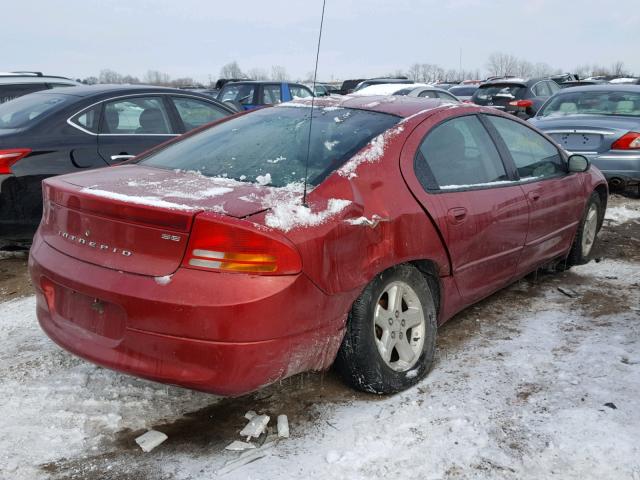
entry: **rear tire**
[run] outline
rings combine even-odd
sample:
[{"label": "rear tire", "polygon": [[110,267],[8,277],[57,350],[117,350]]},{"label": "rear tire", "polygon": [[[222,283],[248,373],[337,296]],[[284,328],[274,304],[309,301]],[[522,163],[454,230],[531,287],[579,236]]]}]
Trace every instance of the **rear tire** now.
[{"label": "rear tire", "polygon": [[592,259],[597,238],[597,234],[601,226],[602,212],[602,205],[600,197],[597,192],[593,192],[587,203],[583,217],[579,223],[575,239],[566,262],[568,266],[587,264]]},{"label": "rear tire", "polygon": [[346,383],[356,389],[377,394],[386,394],[398,392],[414,385],[428,373],[434,358],[437,327],[434,296],[424,275],[412,266],[405,264],[393,267],[378,275],[364,290],[354,303],[350,313],[344,338],[336,359],[335,367]]}]

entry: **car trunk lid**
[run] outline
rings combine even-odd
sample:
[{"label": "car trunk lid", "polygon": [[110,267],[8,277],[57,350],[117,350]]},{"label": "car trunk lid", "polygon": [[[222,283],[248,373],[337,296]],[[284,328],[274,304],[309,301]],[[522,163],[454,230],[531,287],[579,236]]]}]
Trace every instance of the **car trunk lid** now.
[{"label": "car trunk lid", "polygon": [[43,184],[45,208],[40,233],[48,244],[71,257],[116,270],[144,275],[165,276],[175,272],[183,258],[194,218],[200,212],[207,211],[240,218],[265,210],[263,202],[264,193],[258,185],[203,177],[198,174],[129,165],[46,179]]}]

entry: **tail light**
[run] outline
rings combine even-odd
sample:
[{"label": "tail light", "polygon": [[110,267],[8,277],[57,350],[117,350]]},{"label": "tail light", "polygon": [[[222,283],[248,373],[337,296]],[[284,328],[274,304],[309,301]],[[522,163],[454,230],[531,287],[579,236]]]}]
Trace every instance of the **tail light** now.
[{"label": "tail light", "polygon": [[287,239],[265,231],[259,231],[246,222],[225,217],[225,219],[206,214],[201,214],[196,217],[183,263],[184,267],[210,271],[275,275],[295,274],[300,272],[302,267],[300,256],[294,246]]},{"label": "tail light", "polygon": [[11,174],[10,167],[14,164],[19,160],[25,157],[30,154],[32,150],[27,148],[18,148],[16,149],[0,149],[0,174]]},{"label": "tail light", "polygon": [[640,149],[640,133],[636,132],[628,132],[613,143],[611,148],[617,150],[621,150]]},{"label": "tail light", "polygon": [[533,106],[533,101],[529,100],[515,100],[510,102],[509,101],[509,105],[518,107],[519,108],[528,108]]}]

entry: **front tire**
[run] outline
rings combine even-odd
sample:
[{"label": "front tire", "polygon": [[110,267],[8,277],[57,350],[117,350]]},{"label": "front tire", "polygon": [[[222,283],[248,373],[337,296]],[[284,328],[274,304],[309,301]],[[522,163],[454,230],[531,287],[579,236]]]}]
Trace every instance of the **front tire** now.
[{"label": "front tire", "polygon": [[575,239],[566,262],[569,266],[586,264],[592,259],[597,238],[597,234],[601,226],[602,212],[602,203],[598,192],[593,192],[587,203],[583,217],[578,227]]},{"label": "front tire", "polygon": [[421,272],[412,266],[404,264],[393,267],[378,275],[365,289],[354,303],[349,315],[345,336],[337,356],[335,365],[338,372],[348,384],[359,390],[381,394],[395,393],[414,385],[428,373],[433,361],[437,328],[434,298],[428,282]]}]

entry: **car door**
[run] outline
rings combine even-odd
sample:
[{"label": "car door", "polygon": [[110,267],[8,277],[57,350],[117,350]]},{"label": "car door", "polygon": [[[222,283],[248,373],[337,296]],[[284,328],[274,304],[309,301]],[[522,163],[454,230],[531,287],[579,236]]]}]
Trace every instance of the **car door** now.
[{"label": "car door", "polygon": [[527,199],[530,211],[528,233],[518,269],[520,273],[526,273],[554,259],[567,253],[573,240],[578,223],[581,217],[584,200],[582,192],[581,177],[575,174],[569,174],[565,158],[554,143],[526,124],[506,118],[490,115],[484,116],[495,130],[515,167],[520,186]]},{"label": "car door", "polygon": [[142,95],[117,98],[103,102],[104,104],[98,137],[98,151],[101,157],[109,164],[116,164],[141,153],[146,150],[175,137],[179,134],[177,127],[171,119],[164,96],[158,95]]},{"label": "car door", "polygon": [[198,98],[185,96],[171,96],[170,98],[172,103],[175,108],[180,123],[179,127],[179,131],[183,133],[220,119],[230,115],[230,113],[214,104]]},{"label": "car door", "polygon": [[410,155],[414,158],[410,165],[408,158],[402,161],[404,175],[411,190],[439,228],[449,253],[452,273],[465,303],[469,304],[488,295],[511,281],[516,274],[516,267],[526,238],[528,223],[528,204],[522,189],[511,181],[511,173],[504,163],[494,142],[476,114],[452,116],[449,112],[441,112],[427,119],[412,133],[404,147],[403,156]]}]

